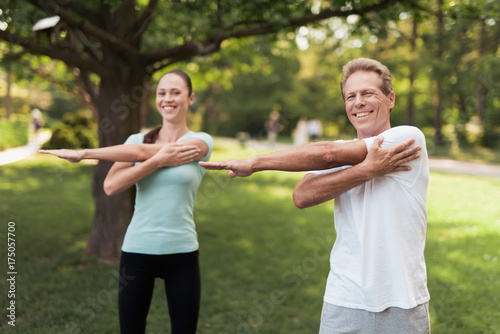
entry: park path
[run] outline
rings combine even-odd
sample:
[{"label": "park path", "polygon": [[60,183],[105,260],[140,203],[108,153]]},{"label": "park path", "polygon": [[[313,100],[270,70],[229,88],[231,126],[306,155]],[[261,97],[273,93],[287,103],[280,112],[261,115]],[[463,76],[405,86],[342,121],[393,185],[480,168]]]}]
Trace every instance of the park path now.
[{"label": "park path", "polygon": [[0,165],[4,165],[18,161],[28,157],[36,153],[45,142],[50,139],[51,133],[50,131],[40,131],[37,135],[33,137],[27,145],[19,147],[13,148],[8,149],[0,152]]},{"label": "park path", "polygon": [[439,172],[459,174],[486,176],[500,178],[500,165],[494,164],[474,162],[463,161],[459,161],[448,159],[429,159],[429,167],[431,171],[435,171]]},{"label": "park path", "polygon": [[[429,166],[431,171],[435,171],[447,173],[486,176],[500,178],[500,165],[494,164],[483,163],[453,160],[449,159],[429,159]],[[0,152],[0,166],[18,161],[37,153],[42,144],[50,138],[50,132],[46,131],[40,133],[25,146],[10,149]],[[290,145],[278,143],[271,147],[267,142],[251,140],[247,143],[247,148],[255,149],[255,154],[259,154],[262,151],[277,150],[290,147]],[[220,140],[235,141],[235,139],[229,138],[216,138],[215,141]]]}]

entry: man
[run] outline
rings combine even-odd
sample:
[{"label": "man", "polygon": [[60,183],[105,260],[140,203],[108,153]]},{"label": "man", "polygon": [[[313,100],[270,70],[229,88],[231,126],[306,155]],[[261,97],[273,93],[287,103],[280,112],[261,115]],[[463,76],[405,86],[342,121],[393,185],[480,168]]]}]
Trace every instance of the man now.
[{"label": "man", "polygon": [[316,205],[335,198],[335,226],[337,237],[331,253],[331,270],[328,277],[321,320],[320,334],[347,333],[365,333],[396,334],[431,333],[428,309],[429,294],[427,289],[424,253],[427,215],[426,204],[428,177],[428,163],[424,135],[415,127],[405,126],[390,128],[390,116],[395,100],[390,72],[385,66],[375,60],[359,58],[344,65],[341,88],[348,118],[357,131],[358,139],[346,142],[318,142],[249,159],[199,164],[208,169],[229,169],[229,176],[247,176],[262,170],[282,170],[286,171],[317,170],[306,174],[296,187],[293,196],[295,204],[301,208]]}]

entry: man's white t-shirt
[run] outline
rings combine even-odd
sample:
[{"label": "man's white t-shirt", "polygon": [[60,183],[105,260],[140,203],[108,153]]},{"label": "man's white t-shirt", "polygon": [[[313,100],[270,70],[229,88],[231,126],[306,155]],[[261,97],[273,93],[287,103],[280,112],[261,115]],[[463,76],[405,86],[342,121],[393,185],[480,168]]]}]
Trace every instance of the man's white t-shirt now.
[{"label": "man's white t-shirt", "polygon": [[[396,172],[375,178],[342,194],[334,200],[334,219],[337,236],[330,258],[331,269],[328,277],[324,300],[328,303],[344,307],[362,309],[373,312],[380,312],[389,307],[412,308],[429,300],[424,252],[427,221],[426,199],[429,176],[428,160],[424,135],[418,128],[407,126],[398,126],[381,133],[384,137],[382,148],[392,147],[414,137],[416,141],[414,145],[421,145],[421,157],[408,163],[412,167],[411,171]],[[337,172],[350,166],[344,166],[327,170],[310,172],[317,174]],[[376,137],[364,139],[369,151]]]}]

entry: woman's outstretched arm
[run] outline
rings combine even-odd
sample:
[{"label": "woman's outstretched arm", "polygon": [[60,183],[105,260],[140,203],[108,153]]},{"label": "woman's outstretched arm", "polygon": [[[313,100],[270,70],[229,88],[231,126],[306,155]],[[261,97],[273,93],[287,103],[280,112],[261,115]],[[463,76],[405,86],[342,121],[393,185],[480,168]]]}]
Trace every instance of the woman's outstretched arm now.
[{"label": "woman's outstretched arm", "polygon": [[163,146],[168,145],[175,147],[179,150],[184,152],[189,151],[199,151],[198,147],[194,145],[179,145],[179,143],[165,144],[145,144],[139,143],[137,144],[125,144],[106,147],[93,149],[74,150],[68,149],[40,150],[39,152],[43,154],[50,154],[58,157],[76,163],[84,159],[93,159],[119,162],[141,162],[150,158],[160,151]]}]

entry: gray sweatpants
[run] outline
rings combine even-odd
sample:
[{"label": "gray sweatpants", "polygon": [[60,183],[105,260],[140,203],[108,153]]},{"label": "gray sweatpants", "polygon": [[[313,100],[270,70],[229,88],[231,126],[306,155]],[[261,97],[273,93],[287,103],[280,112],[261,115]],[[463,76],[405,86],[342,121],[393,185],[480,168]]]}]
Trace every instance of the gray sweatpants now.
[{"label": "gray sweatpants", "polygon": [[364,310],[341,307],[324,302],[321,318],[321,322],[319,334],[430,334],[429,302],[417,306],[411,309],[403,309],[395,307],[391,307],[381,312],[371,312]]}]

